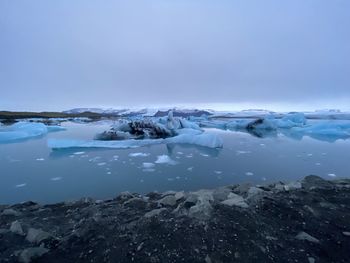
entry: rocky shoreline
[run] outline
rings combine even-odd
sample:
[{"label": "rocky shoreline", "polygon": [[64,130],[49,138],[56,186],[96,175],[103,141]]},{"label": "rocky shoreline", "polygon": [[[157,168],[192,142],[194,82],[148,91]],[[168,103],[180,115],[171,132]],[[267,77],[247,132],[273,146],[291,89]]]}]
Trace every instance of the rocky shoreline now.
[{"label": "rocky shoreline", "polygon": [[187,193],[181,192],[150,193],[143,196],[137,194],[123,193],[113,199],[104,201],[85,198],[75,202],[45,205],[29,202],[8,206],[0,205],[0,262],[195,262],[332,262],[350,262],[350,179],[328,181],[316,176],[307,176],[302,181],[286,184],[280,182],[264,186],[254,186],[246,184],[228,186],[215,189]]}]

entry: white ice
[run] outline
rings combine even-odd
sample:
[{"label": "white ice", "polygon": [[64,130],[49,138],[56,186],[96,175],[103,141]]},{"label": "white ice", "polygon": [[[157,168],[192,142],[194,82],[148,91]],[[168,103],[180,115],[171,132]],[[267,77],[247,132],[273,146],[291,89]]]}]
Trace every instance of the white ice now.
[{"label": "white ice", "polygon": [[145,162],[142,164],[143,168],[148,169],[152,168],[156,165],[154,163],[146,162]]},{"label": "white ice", "polygon": [[52,132],[57,131],[64,130],[66,129],[60,126],[48,126],[42,123],[28,122],[18,122],[14,124],[9,126],[0,126],[0,143],[13,142],[18,140],[22,140],[41,136],[47,134],[48,132]]},{"label": "white ice", "polygon": [[173,165],[177,164],[177,162],[173,160],[167,155],[162,155],[158,156],[156,161],[155,162],[155,163],[160,164],[168,164]]},{"label": "white ice", "polygon": [[151,154],[147,153],[138,152],[136,153],[130,153],[129,156],[132,157],[146,157],[150,155]]}]

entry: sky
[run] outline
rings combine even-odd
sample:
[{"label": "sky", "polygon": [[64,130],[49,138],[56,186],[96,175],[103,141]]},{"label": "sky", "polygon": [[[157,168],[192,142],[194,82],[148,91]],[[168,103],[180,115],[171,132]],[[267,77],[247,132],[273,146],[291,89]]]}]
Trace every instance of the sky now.
[{"label": "sky", "polygon": [[36,0],[31,1],[13,0],[0,0],[0,110],[62,110],[78,107],[171,107],[175,106],[225,109],[262,108],[274,110],[304,110],[334,108],[350,111],[350,0],[142,0],[94,0],[62,0],[58,1]]}]

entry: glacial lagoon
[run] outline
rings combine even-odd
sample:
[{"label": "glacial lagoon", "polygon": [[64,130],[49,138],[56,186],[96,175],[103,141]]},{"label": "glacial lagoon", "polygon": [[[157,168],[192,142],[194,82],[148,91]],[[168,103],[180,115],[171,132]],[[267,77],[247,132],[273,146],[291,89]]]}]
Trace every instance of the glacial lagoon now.
[{"label": "glacial lagoon", "polygon": [[246,132],[222,130],[208,127],[205,132],[215,134],[222,138],[224,147],[220,149],[213,149],[199,146],[182,144],[160,144],[131,149],[104,149],[90,148],[52,149],[48,147],[48,139],[71,139],[92,140],[96,134],[109,128],[111,122],[101,122],[83,123],[63,122],[62,126],[67,130],[49,133],[41,137],[0,144],[0,203],[5,204],[22,202],[30,200],[42,203],[51,203],[89,197],[100,199],[114,198],[118,193],[125,191],[144,193],[154,191],[183,190],[187,191],[241,183],[266,184],[270,182],[298,180],[309,174],[315,174],[328,179],[348,177],[350,168],[350,140],[338,140],[316,139],[306,136],[299,138],[280,133],[260,137],[254,136]]}]

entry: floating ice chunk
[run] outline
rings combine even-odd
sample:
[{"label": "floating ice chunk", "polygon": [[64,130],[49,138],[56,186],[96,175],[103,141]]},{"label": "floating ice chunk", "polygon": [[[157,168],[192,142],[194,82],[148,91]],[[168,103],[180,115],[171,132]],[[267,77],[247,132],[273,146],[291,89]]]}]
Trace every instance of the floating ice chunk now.
[{"label": "floating ice chunk", "polygon": [[186,134],[181,134],[177,136],[165,139],[168,143],[190,144],[191,144],[208,147],[211,148],[221,148],[223,147],[223,143],[222,139],[215,134],[205,133],[203,133],[198,135]]},{"label": "floating ice chunk", "polygon": [[255,174],[252,172],[247,172],[245,173],[247,176],[251,176]]},{"label": "floating ice chunk", "polygon": [[186,158],[192,158],[193,156],[193,154],[190,154],[186,155]]},{"label": "floating ice chunk", "polygon": [[179,151],[178,153],[177,151],[177,154],[182,155],[185,153]]},{"label": "floating ice chunk", "polygon": [[146,168],[141,171],[146,172],[153,172],[156,170],[152,168]]},{"label": "floating ice chunk", "polygon": [[72,153],[75,155],[82,155],[86,153],[82,151],[83,152],[78,152]]},{"label": "floating ice chunk", "polygon": [[332,173],[329,173],[328,176],[332,177],[336,177],[336,174]]},{"label": "floating ice chunk", "polygon": [[138,152],[136,153],[130,153],[129,156],[132,157],[146,157],[150,155],[151,154],[147,153]]},{"label": "floating ice chunk", "polygon": [[58,181],[62,179],[62,177],[54,177],[50,179],[53,181]]},{"label": "floating ice chunk", "polygon": [[27,186],[26,185],[26,183],[21,183],[23,184],[18,184],[14,186],[17,188],[19,188]]},{"label": "floating ice chunk", "polygon": [[200,153],[201,156],[205,157],[209,157],[209,155],[208,154]]},{"label": "floating ice chunk", "polygon": [[106,162],[101,162],[96,165],[101,166],[107,165],[106,164]]},{"label": "floating ice chunk", "polygon": [[314,156],[312,155],[314,154],[310,153],[306,155],[309,157]]},{"label": "floating ice chunk", "polygon": [[186,169],[189,171],[193,171],[193,168],[195,167],[190,167]]},{"label": "floating ice chunk", "polygon": [[42,158],[37,158],[36,161],[44,161],[46,159]]},{"label": "floating ice chunk", "polygon": [[302,135],[306,135],[311,137],[315,139],[332,142],[341,139],[346,139],[350,138],[350,121],[323,121],[319,123],[307,125],[303,127],[295,127],[290,130],[294,133],[293,135],[295,136],[299,134]]},{"label": "floating ice chunk", "polygon": [[249,151],[237,150],[236,153],[236,155],[247,154],[252,153]]},{"label": "floating ice chunk", "polygon": [[173,160],[167,155],[162,155],[158,156],[156,161],[155,162],[155,163],[160,164],[168,164],[173,165],[177,164],[177,162]]},{"label": "floating ice chunk", "polygon": [[322,164],[318,162],[319,163],[315,163],[316,166],[320,166]]},{"label": "floating ice chunk", "polygon": [[306,125],[306,118],[304,114],[305,113],[289,113],[281,119],[276,121],[278,128],[284,128],[301,127],[305,125]]},{"label": "floating ice chunk", "polygon": [[19,122],[9,126],[0,126],[0,143],[13,142],[19,140],[29,139],[32,138],[41,136],[46,134],[49,132],[55,131],[64,130],[65,128],[58,126],[47,126],[42,123],[28,122]]},{"label": "floating ice chunk", "polygon": [[222,174],[222,171],[216,171],[218,170],[214,171],[214,173],[218,174]]},{"label": "floating ice chunk", "polygon": [[55,149],[66,148],[112,148],[121,149],[142,147],[144,146],[162,144],[191,144],[213,148],[223,148],[223,142],[221,138],[214,134],[203,133],[197,135],[198,131],[193,132],[193,130],[189,129],[181,129],[181,134],[173,137],[162,139],[148,139],[138,140],[130,139],[132,140],[112,141],[103,141],[95,140],[85,141],[77,140],[55,139],[48,139],[48,146]]},{"label": "floating ice chunk", "polygon": [[148,169],[152,168],[156,165],[153,163],[145,162],[142,164],[143,168]]},{"label": "floating ice chunk", "polygon": [[111,172],[109,171],[106,173],[109,175],[111,175]]}]

